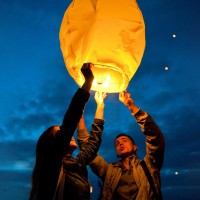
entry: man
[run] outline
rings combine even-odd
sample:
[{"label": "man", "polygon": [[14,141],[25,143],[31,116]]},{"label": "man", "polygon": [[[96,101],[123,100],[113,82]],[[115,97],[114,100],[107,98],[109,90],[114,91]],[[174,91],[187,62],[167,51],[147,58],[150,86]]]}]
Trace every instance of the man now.
[{"label": "man", "polygon": [[[131,97],[130,93],[124,91],[119,94],[119,99],[130,111],[136,120],[142,131],[146,137],[146,155],[142,161],[138,158],[136,153],[137,147],[134,141],[130,136],[125,134],[121,134],[117,136],[114,143],[117,155],[120,159],[118,162],[112,163],[107,163],[98,153],[95,158],[90,165],[93,172],[103,180],[102,196],[101,200],[124,200],[128,199],[135,200],[158,200],[162,199],[161,187],[160,178],[160,171],[163,163],[164,155],[164,139],[162,134],[159,128],[153,120],[150,115],[138,108]],[[79,121],[78,137],[80,146],[83,146],[84,142],[87,141],[88,136],[86,127],[84,125],[84,121]],[[147,175],[149,171],[150,175]]]}]

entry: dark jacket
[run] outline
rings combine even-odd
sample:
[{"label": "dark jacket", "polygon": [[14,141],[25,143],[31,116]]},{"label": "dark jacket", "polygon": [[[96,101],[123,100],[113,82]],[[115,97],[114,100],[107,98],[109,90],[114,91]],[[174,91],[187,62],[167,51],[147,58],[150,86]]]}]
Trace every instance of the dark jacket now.
[{"label": "dark jacket", "polygon": [[92,125],[92,130],[91,130],[89,138],[86,145],[82,148],[80,152],[77,156],[76,158],[69,157],[65,157],[63,161],[64,172],[65,178],[64,195],[63,199],[82,200],[86,200],[90,199],[90,185],[88,181],[88,174],[86,166],[95,158],[101,142],[101,134],[103,130],[103,125],[104,121],[99,119],[94,119],[94,121]]},{"label": "dark jacket", "polygon": [[[79,88],[73,97],[65,115],[61,126],[59,131],[54,131],[54,125],[48,129],[40,136],[36,149],[36,163],[35,168],[33,173],[37,174],[36,179],[36,183],[32,189],[30,197],[30,200],[51,200],[53,199],[57,184],[59,175],[63,161],[66,174],[69,169],[73,170],[76,168],[70,167],[71,163],[64,159],[66,150],[68,146],[76,128],[84,109],[84,107],[90,96],[89,92]],[[93,159],[97,152],[101,141],[101,135],[103,128],[103,120],[94,120],[90,137],[88,147],[80,151],[76,159],[73,159],[73,166],[76,166],[78,175],[77,176],[77,181],[80,177],[84,176],[86,181],[85,175],[86,173],[82,176],[82,168],[86,165]],[[76,190],[76,194],[80,191]],[[88,189],[88,182],[86,186]],[[67,196],[71,198],[74,199],[73,197]],[[72,170],[70,174],[73,174]]]},{"label": "dark jacket", "polygon": [[[162,134],[160,130],[156,124],[151,117],[151,116],[141,110],[139,110],[134,116],[137,122],[140,126],[143,132],[146,137],[146,154],[143,161],[145,161],[153,179],[153,181],[159,196],[158,200],[162,199],[160,177],[160,171],[163,163],[164,155],[164,139]],[[107,163],[98,153],[96,157],[92,162],[90,166],[93,172],[103,180],[102,200],[113,200],[114,191],[121,177],[122,172],[122,168],[120,162],[112,163]],[[141,162],[136,155],[132,156],[131,163],[133,171],[133,175],[136,182],[138,188],[138,192],[136,200],[153,200],[152,193],[149,183],[146,176],[140,163]],[[86,141],[88,137],[87,130],[80,130],[80,135],[78,135],[79,143],[81,146]]]}]

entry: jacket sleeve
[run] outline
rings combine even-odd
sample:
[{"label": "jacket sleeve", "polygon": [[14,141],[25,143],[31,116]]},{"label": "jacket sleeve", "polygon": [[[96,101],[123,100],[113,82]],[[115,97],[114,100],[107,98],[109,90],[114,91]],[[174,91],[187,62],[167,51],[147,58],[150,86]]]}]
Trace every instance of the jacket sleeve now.
[{"label": "jacket sleeve", "polygon": [[77,129],[77,139],[79,148],[80,148],[81,150],[84,145],[84,143],[86,143],[87,142],[90,135],[89,134],[87,128],[83,129]]},{"label": "jacket sleeve", "polygon": [[58,162],[60,164],[56,167],[59,171],[64,154],[76,129],[84,109],[84,107],[90,96],[89,92],[81,88],[79,88],[74,95],[67,110],[63,119],[62,125],[60,126],[60,130],[56,131],[56,134],[51,134],[51,138],[50,136],[47,142],[48,144],[47,146],[46,144],[45,162],[49,165],[55,166]]},{"label": "jacket sleeve", "polygon": [[152,165],[160,170],[162,166],[164,158],[164,153],[165,143],[163,135],[160,129],[156,124],[152,118],[149,114],[145,112],[140,109],[134,116],[142,131],[146,137],[146,154],[145,159],[148,163],[148,160],[151,164]]},{"label": "jacket sleeve", "polygon": [[109,164],[105,161],[105,160],[100,154],[96,154],[95,158],[93,160],[90,164],[90,167],[93,173],[95,174],[103,180],[104,180],[107,173],[108,167]]},{"label": "jacket sleeve", "polygon": [[[77,126],[83,112],[84,107],[90,96],[90,93],[83,89],[79,88],[74,95],[68,108],[66,112],[61,126],[59,131],[55,130],[53,126],[48,129],[41,135],[37,145],[37,152],[39,151],[36,156],[36,160],[37,166],[36,170],[38,170],[39,184],[40,186],[38,190],[38,194],[40,199],[51,199],[52,195],[55,190],[59,174],[62,161],[65,151],[68,146],[72,136]],[[44,194],[44,198],[43,197]]]},{"label": "jacket sleeve", "polygon": [[85,105],[88,100],[90,96],[90,93],[87,91],[81,88],[79,88],[73,97],[67,110],[63,119],[62,126],[61,124],[58,138],[59,136],[60,145],[64,148],[66,148],[68,146],[71,139],[77,127],[79,121],[83,112]]},{"label": "jacket sleeve", "polygon": [[79,88],[74,95],[66,112],[61,127],[60,125],[60,130],[54,130],[54,126],[53,126],[49,128],[44,132],[48,133],[48,139],[42,139],[42,138],[46,138],[44,134],[42,134],[41,138],[38,140],[43,143],[45,143],[41,145],[46,147],[45,151],[43,152],[44,156],[42,156],[44,161],[43,163],[47,163],[47,165],[53,165],[53,166],[57,164],[58,162],[60,166],[65,152],[76,129],[79,121],[83,112],[84,107],[90,96],[90,93],[83,89]]},{"label": "jacket sleeve", "polygon": [[95,157],[98,151],[102,140],[101,138],[103,130],[104,120],[100,119],[94,119],[94,120],[90,134],[89,135],[86,129],[84,129],[84,131],[81,130],[78,135],[78,141],[79,145],[81,142],[80,151],[80,152],[76,158],[78,163],[81,165],[88,165]]},{"label": "jacket sleeve", "polygon": [[[104,160],[104,158],[99,155],[101,154],[98,154],[97,151],[93,159],[89,164],[91,169],[93,172],[94,173],[99,177],[103,179],[105,178],[108,167],[108,163]],[[89,134],[87,130],[87,128],[83,129],[81,129],[77,131],[78,133],[77,140],[78,138],[78,144],[80,149],[83,149],[84,146],[87,146],[87,142],[89,138],[90,135]]]}]

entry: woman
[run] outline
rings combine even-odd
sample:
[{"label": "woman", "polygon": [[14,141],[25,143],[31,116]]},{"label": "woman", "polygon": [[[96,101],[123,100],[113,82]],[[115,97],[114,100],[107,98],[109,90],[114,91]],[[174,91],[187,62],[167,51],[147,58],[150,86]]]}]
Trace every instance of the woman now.
[{"label": "woman", "polygon": [[83,113],[84,107],[90,96],[89,92],[94,78],[91,69],[91,64],[87,63],[81,68],[82,73],[85,78],[85,82],[81,88],[79,88],[73,97],[65,115],[61,126],[53,126],[47,129],[39,138],[36,149],[36,162],[32,177],[32,187],[30,196],[30,200],[75,199],[90,199],[90,190],[88,181],[86,165],[93,159],[97,152],[101,142],[101,135],[103,128],[104,119],[95,118],[92,126],[92,130],[86,147],[74,158],[71,156],[73,152],[77,147],[77,145],[73,137],[72,137],[79,121]]}]

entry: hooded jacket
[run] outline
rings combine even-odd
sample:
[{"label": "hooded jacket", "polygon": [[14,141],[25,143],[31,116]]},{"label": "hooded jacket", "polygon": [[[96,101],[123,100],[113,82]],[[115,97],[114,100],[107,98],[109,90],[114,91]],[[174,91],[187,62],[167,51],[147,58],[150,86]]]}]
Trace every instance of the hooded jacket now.
[{"label": "hooded jacket", "polygon": [[[79,153],[75,158],[70,156],[68,156],[63,159],[64,185],[64,190],[63,195],[62,197],[62,192],[57,199],[80,200],[89,200],[90,198],[90,184],[88,180],[88,174],[87,167],[86,167],[94,158],[97,153],[98,150],[101,143],[101,136],[103,129],[104,120],[98,119],[94,119],[94,120],[88,141],[84,148],[81,149]],[[61,189],[63,188],[62,183],[61,185]],[[58,188],[58,192],[59,190],[60,188]]]}]

